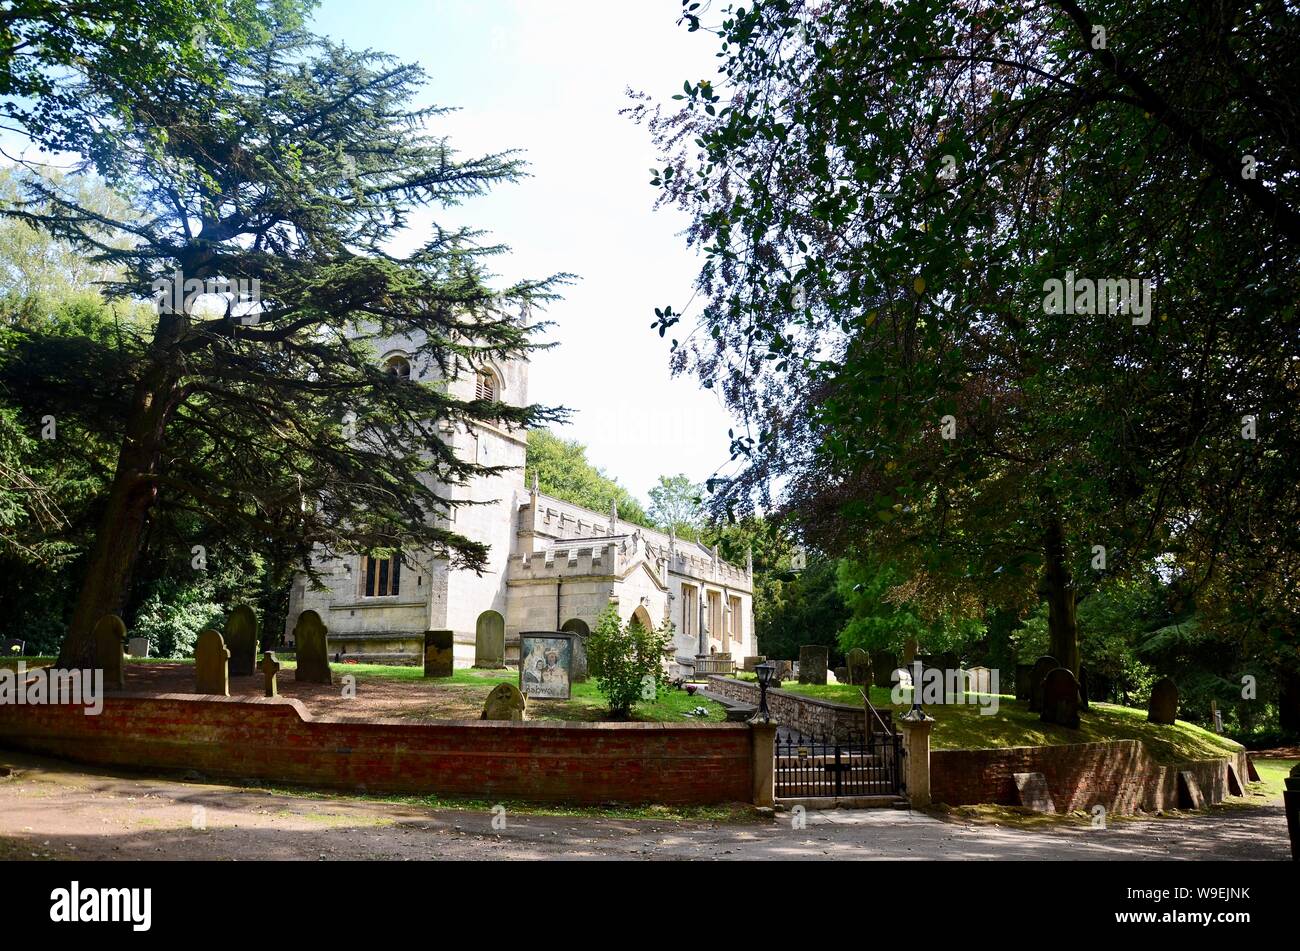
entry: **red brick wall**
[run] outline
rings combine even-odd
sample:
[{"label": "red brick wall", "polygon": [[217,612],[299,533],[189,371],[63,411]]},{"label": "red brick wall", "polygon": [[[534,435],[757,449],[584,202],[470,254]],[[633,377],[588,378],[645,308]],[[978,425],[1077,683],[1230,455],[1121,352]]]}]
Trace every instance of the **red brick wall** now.
[{"label": "red brick wall", "polygon": [[1087,744],[999,749],[931,751],[931,793],[934,801],[954,805],[989,803],[1019,805],[1013,774],[1019,772],[1043,772],[1058,812],[1085,810],[1101,803],[1110,813],[1129,814],[1139,810],[1152,811],[1177,808],[1177,773],[1186,769],[1195,775],[1208,804],[1221,801],[1228,793],[1227,768],[1230,761],[1245,781],[1245,753],[1219,759],[1167,766],[1156,763],[1139,740],[1127,740]]},{"label": "red brick wall", "polygon": [[353,722],[312,718],[297,700],[116,694],[109,697],[100,716],[86,716],[80,706],[0,706],[0,746],[101,765],[196,770],[213,777],[295,783],[378,792],[587,803],[614,802],[714,803],[752,799],[751,731],[745,724],[592,723],[456,721],[422,724],[396,720]]}]

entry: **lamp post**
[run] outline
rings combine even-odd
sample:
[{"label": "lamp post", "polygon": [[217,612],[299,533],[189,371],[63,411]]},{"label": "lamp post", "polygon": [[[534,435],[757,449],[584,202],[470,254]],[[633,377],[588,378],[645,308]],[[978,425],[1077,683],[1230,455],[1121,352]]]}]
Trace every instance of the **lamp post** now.
[{"label": "lamp post", "polygon": [[775,669],[775,665],[770,661],[754,666],[760,689],[760,703],[758,715],[764,722],[768,722],[770,718],[767,702],[767,689]]}]

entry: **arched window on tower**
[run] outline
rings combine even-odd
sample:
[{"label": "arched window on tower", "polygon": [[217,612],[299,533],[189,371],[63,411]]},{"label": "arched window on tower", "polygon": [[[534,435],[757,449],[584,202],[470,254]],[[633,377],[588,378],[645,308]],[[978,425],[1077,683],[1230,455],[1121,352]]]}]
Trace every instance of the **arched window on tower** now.
[{"label": "arched window on tower", "polygon": [[411,374],[411,367],[409,362],[404,356],[398,355],[394,355],[387,360],[384,366],[385,372],[401,381],[409,381]]},{"label": "arched window on tower", "polygon": [[476,380],[476,400],[495,401],[499,399],[499,387],[495,375],[489,370],[482,370],[477,373]]}]

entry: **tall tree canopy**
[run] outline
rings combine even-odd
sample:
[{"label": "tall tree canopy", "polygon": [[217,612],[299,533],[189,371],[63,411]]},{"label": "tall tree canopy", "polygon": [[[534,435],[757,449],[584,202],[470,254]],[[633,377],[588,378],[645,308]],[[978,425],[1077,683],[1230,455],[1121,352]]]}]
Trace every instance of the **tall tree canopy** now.
[{"label": "tall tree canopy", "polygon": [[529,431],[525,477],[530,486],[536,475],[540,491],[549,495],[598,512],[608,512],[611,502],[616,504],[620,519],[648,527],[652,524],[640,502],[624,487],[586,459],[586,446],[575,440],[567,440],[546,429],[536,429]]},{"label": "tall tree canopy", "polygon": [[[683,23],[719,35],[720,79],[684,83],[681,109],[666,111],[642,98],[631,111],[648,124],[667,161],[652,182],[693,217],[688,240],[702,251],[700,330],[677,348],[677,362],[720,391],[746,423],[732,446],[745,468],[716,498],[718,508],[744,509],[775,499],[827,550],[868,549],[910,573],[909,601],[938,616],[1047,602],[1053,655],[1078,670],[1077,599],[1096,579],[1172,553],[1176,570],[1203,592],[1225,583],[1249,588],[1240,612],[1272,633],[1283,663],[1295,664],[1300,497],[1283,461],[1300,450],[1296,302],[1300,284],[1300,190],[1296,149],[1300,15],[1288,4],[1142,2],[952,3],[923,0],[837,4],[760,0],[716,13],[684,3]],[[1066,306],[1050,292],[1084,278],[1093,305]],[[661,307],[657,327],[666,336],[682,314]]]},{"label": "tall tree canopy", "polygon": [[[559,277],[493,287],[483,259],[504,251],[468,229],[431,226],[429,239],[409,254],[394,253],[389,243],[419,209],[453,205],[522,173],[512,153],[463,159],[428,128],[443,111],[409,104],[423,77],[419,69],[372,52],[350,50],[304,34],[295,13],[273,21],[249,51],[214,52],[224,82],[213,86],[181,69],[156,77],[151,97],[137,101],[114,160],[135,212],[130,220],[110,219],[55,182],[28,179],[24,201],[5,213],[55,234],[124,274],[106,290],[127,300],[161,297],[156,317],[139,334],[126,327],[110,342],[52,336],[39,326],[16,327],[0,360],[0,383],[19,400],[28,426],[51,414],[65,443],[89,434],[116,441],[118,456],[59,663],[82,666],[92,660],[91,628],[102,614],[120,610],[148,523],[160,506],[186,511],[312,573],[311,547],[318,543],[328,552],[412,547],[471,569],[483,564],[486,548],[454,532],[447,484],[498,469],[457,457],[438,435],[437,421],[487,421],[510,428],[548,422],[555,411],[453,396],[439,381],[470,372],[486,359],[521,359],[535,347],[538,328],[520,315],[550,297]],[[378,364],[378,342],[397,335],[414,339],[412,381],[388,373]],[[215,312],[177,295],[187,281],[231,283]],[[98,240],[105,227],[132,237],[126,249]]]}]

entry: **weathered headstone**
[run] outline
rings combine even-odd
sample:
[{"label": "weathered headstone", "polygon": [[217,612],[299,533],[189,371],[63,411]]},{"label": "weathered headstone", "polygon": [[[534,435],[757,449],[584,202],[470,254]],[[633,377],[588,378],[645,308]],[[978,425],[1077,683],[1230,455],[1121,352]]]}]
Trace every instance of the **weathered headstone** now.
[{"label": "weathered headstone", "polygon": [[1081,664],[1079,670],[1079,675],[1078,682],[1080,702],[1080,709],[1085,710],[1089,709],[1088,683],[1088,672],[1086,666]]},{"label": "weathered headstone", "polygon": [[220,633],[210,628],[201,632],[197,640],[195,652],[195,667],[196,693],[229,696],[228,665],[230,654]]},{"label": "weathered headstone", "polygon": [[773,662],[773,671],[770,682],[771,686],[779,686],[784,680],[789,679],[792,675],[793,665],[791,661],[785,660],[778,660]]},{"label": "weathered headstone", "polygon": [[799,660],[799,684],[826,684],[827,680],[828,648],[820,645],[804,645],[800,647]]},{"label": "weathered headstone", "polygon": [[1238,773],[1234,764],[1230,760],[1227,765],[1227,780],[1229,795],[1239,797],[1244,796],[1244,790]]},{"label": "weathered headstone", "polygon": [[1045,655],[1038,659],[1031,670],[1030,679],[1030,710],[1036,712],[1042,712],[1043,682],[1051,671],[1060,667],[1055,658]]},{"label": "weathered headstone", "polygon": [[255,613],[251,607],[245,604],[240,604],[233,609],[226,623],[225,642],[231,654],[229,667],[231,676],[252,676],[256,670],[256,657],[258,646],[258,621]]},{"label": "weathered headstone", "polygon": [[1050,672],[1044,680],[1042,692],[1042,708],[1039,720],[1078,730],[1080,721],[1079,712],[1080,705],[1078,684],[1070,670],[1058,667]]},{"label": "weathered headstone", "polygon": [[871,666],[873,685],[878,687],[891,688],[893,684],[892,673],[898,666],[896,656],[888,651],[878,651],[871,654]]},{"label": "weathered headstone", "polygon": [[1177,805],[1179,809],[1193,809],[1198,810],[1205,807],[1205,800],[1196,777],[1191,771],[1180,770],[1177,777]]},{"label": "weathered headstone", "polygon": [[278,697],[278,676],[281,666],[274,652],[265,652],[260,667],[264,676],[264,693],[266,697]]},{"label": "weathered headstone", "polygon": [[1172,725],[1175,721],[1178,705],[1178,691],[1175,683],[1171,678],[1165,677],[1156,683],[1152,689],[1148,710],[1148,721],[1159,724]]},{"label": "weathered headstone", "polygon": [[578,632],[572,632],[571,644],[572,648],[572,658],[571,681],[575,683],[586,682],[589,678],[588,662],[586,648],[586,637]]},{"label": "weathered headstone", "polygon": [[868,686],[871,681],[871,663],[869,655],[863,650],[859,648],[852,648],[846,656],[850,684],[860,686]]},{"label": "weathered headstone", "polygon": [[766,662],[766,655],[756,655],[754,656],[746,656],[743,660],[743,670],[752,673],[758,665]]},{"label": "weathered headstone", "polygon": [[131,657],[140,658],[147,658],[149,655],[149,642],[147,637],[130,637],[128,643],[128,653]]},{"label": "weathered headstone", "polygon": [[127,634],[123,621],[115,615],[110,614],[101,618],[92,631],[92,636],[95,646],[97,666],[104,670],[104,683],[106,687],[121,689],[125,687],[124,654],[126,648]]},{"label": "weathered headstone", "polygon": [[424,677],[452,677],[454,672],[454,635],[452,630],[428,630],[424,636]]},{"label": "weathered headstone", "polygon": [[846,666],[834,667],[832,671],[836,684],[850,684],[850,679],[849,668]]},{"label": "weathered headstone", "polygon": [[332,684],[332,674],[329,664],[327,646],[327,627],[315,610],[306,610],[300,614],[294,628],[294,639],[296,647],[296,661],[295,680],[300,682]]},{"label": "weathered headstone", "polygon": [[504,621],[496,613],[491,613],[487,616],[480,618],[476,628],[475,655],[474,665],[476,668],[499,669],[504,667],[505,647],[505,634]]},{"label": "weathered headstone", "polygon": [[480,719],[486,720],[515,721],[523,720],[526,707],[525,697],[514,683],[502,683],[495,686],[486,699]]},{"label": "weathered headstone", "polygon": [[1023,664],[1017,664],[1015,670],[1015,696],[1017,700],[1026,701],[1031,700],[1031,681],[1033,665]]},{"label": "weathered headstone", "polygon": [[1051,814],[1056,814],[1056,808],[1045,778],[1044,774],[1039,771],[1034,773],[1014,773],[1013,777],[1019,799],[1020,805],[1036,812]]}]

